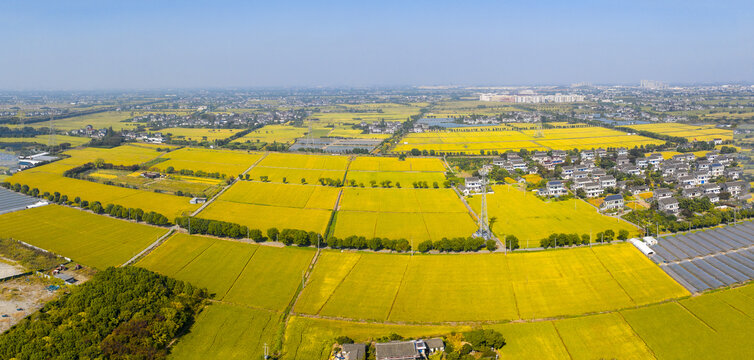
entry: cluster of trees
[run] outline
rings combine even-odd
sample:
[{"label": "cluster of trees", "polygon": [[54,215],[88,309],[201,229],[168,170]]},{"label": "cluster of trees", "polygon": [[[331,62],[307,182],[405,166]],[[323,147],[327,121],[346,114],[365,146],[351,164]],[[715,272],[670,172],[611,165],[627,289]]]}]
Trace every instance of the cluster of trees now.
[{"label": "cluster of trees", "polygon": [[98,201],[89,202],[78,197],[71,199],[66,195],[56,192],[51,193],[47,192],[42,193],[36,188],[31,188],[27,185],[23,185],[16,183],[12,185],[7,182],[0,184],[0,185],[8,189],[31,196],[45,199],[52,203],[68,205],[90,210],[95,213],[100,214],[107,214],[114,217],[144,222],[150,224],[162,226],[169,225],[170,223],[167,217],[159,213],[152,211],[147,212],[140,208],[127,208],[120,205],[110,204],[103,205]]},{"label": "cluster of trees", "polygon": [[485,247],[490,251],[494,251],[497,247],[494,240],[490,240],[486,241],[482,238],[470,237],[465,238],[461,237],[451,239],[445,238],[435,242],[429,240],[419,243],[417,247],[417,251],[425,253],[431,250],[436,250],[440,252],[475,252]]},{"label": "cluster of trees", "polygon": [[79,166],[67,170],[62,174],[66,177],[75,178],[82,178],[83,174],[95,169],[111,169],[131,171],[135,171],[139,170],[139,165],[115,165],[111,163],[107,163],[102,159],[98,159],[93,162],[89,162]]},{"label": "cluster of trees", "polygon": [[2,126],[4,127],[0,127],[0,137],[33,137],[39,135],[48,134],[49,130],[44,128],[38,129],[33,128],[28,126],[21,128],[11,128]]},{"label": "cluster of trees", "polygon": [[11,239],[4,239],[0,238],[0,253],[5,257],[16,261],[28,269],[44,271],[55,267],[60,264],[67,263],[65,259],[52,253],[41,250],[37,248],[31,247],[17,240]]},{"label": "cluster of trees", "polygon": [[[183,216],[175,219],[175,224],[185,229],[189,229],[191,234],[207,234],[221,237],[242,238],[248,238],[256,242],[279,241],[289,246],[310,246],[329,247],[335,249],[368,249],[376,251],[385,249],[400,252],[408,252],[413,248],[407,239],[369,238],[354,235],[343,238],[332,236],[325,238],[320,233],[295,229],[287,229],[269,228],[264,232],[258,229],[252,229],[242,225],[222,221]],[[434,243],[430,241],[421,242],[418,246],[418,251],[425,252],[433,249],[443,252],[479,251],[483,247],[493,252],[497,247],[496,242],[492,240],[484,241],[484,239],[471,237],[463,238],[443,239]],[[518,239],[510,235],[506,240],[510,249],[518,248]]]},{"label": "cluster of trees", "polygon": [[194,318],[204,303],[208,295],[206,290],[197,288],[186,282],[175,280],[138,267],[119,267],[99,272],[91,280],[48,303],[38,312],[25,319],[0,336],[0,358],[7,359],[75,359],[79,358],[124,359],[166,359],[168,354],[167,347],[171,341],[192,324]]},{"label": "cluster of trees", "polygon": [[106,132],[105,136],[101,138],[95,138],[90,141],[89,145],[95,147],[106,147],[110,148],[118,146],[122,144],[125,140],[121,132],[113,130],[112,127],[109,127]]},{"label": "cluster of trees", "polygon": [[204,219],[195,217],[182,216],[175,219],[175,224],[183,228],[188,229],[191,234],[205,234],[223,237],[237,238],[250,237],[251,239],[251,231],[248,227],[233,223],[215,220]]},{"label": "cluster of trees", "polygon": [[666,214],[653,209],[639,210],[635,210],[625,215],[624,218],[629,221],[642,226],[646,225],[649,232],[656,232],[658,226],[661,231],[676,232],[715,226],[722,224],[732,223],[736,220],[746,219],[754,217],[754,209],[738,209],[735,211],[723,211],[713,208],[700,215],[696,215],[692,214],[683,220],[679,220],[676,216],[670,214]]},{"label": "cluster of trees", "polygon": [[227,174],[222,174],[218,172],[206,172],[201,170],[181,169],[176,171],[173,166],[168,166],[165,171],[166,173],[170,174],[177,173],[181,175],[190,176],[203,177],[210,178],[223,179],[227,178]]},{"label": "cluster of trees", "polygon": [[[571,234],[559,233],[554,233],[549,236],[540,240],[540,246],[546,249],[548,248],[573,246],[580,245],[588,245],[590,242],[590,234],[585,234],[579,235],[575,233]],[[594,241],[599,243],[606,242],[608,243],[614,240],[624,240],[628,239],[629,233],[626,229],[618,230],[617,237],[615,231],[609,229],[603,232],[598,232],[595,236]]]},{"label": "cluster of trees", "polygon": [[342,239],[332,236],[327,239],[326,245],[334,249],[370,249],[376,251],[386,249],[398,252],[407,252],[411,250],[411,246],[408,240],[404,239],[397,239],[399,240],[375,237],[368,240],[366,237],[352,235]]},{"label": "cluster of trees", "polygon": [[703,197],[690,199],[684,197],[679,200],[679,207],[685,215],[691,215],[694,213],[702,213],[710,210],[714,208],[715,206],[707,197]]},{"label": "cluster of trees", "polygon": [[678,144],[684,144],[688,143],[688,139],[681,137],[672,136],[660,134],[654,132],[643,130],[638,130],[619,126],[614,128],[629,133],[637,133],[642,136],[653,138],[666,141],[671,142]]},{"label": "cluster of trees", "polygon": [[339,187],[343,186],[343,181],[342,179],[324,178],[319,178],[318,181],[321,185],[326,186]]}]

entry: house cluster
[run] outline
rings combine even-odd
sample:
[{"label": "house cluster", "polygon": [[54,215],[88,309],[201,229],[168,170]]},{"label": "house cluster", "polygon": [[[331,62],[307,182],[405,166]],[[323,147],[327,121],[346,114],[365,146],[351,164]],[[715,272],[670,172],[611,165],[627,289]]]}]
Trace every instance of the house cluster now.
[{"label": "house cluster", "polygon": [[392,134],[396,132],[402,126],[402,122],[372,122],[374,123],[361,122],[359,125],[360,128],[366,130],[371,134]]},{"label": "house cluster", "polygon": [[95,129],[92,125],[88,125],[80,129],[76,129],[68,131],[68,135],[75,136],[82,136],[94,138],[99,138],[103,137],[108,133],[106,128],[99,129]]},{"label": "house cluster", "polygon": [[[445,347],[444,341],[440,338],[425,339],[402,341],[395,341],[384,343],[375,343],[375,358],[378,360],[413,360],[428,359],[431,354],[444,351]],[[340,352],[335,354],[335,359],[342,360],[364,360],[366,357],[366,345],[362,343],[354,344],[342,344]]]}]

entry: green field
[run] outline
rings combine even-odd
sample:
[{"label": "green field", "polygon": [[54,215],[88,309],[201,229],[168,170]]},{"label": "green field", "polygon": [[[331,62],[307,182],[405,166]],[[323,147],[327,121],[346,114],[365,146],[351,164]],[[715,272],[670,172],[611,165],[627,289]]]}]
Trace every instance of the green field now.
[{"label": "green field", "polygon": [[121,265],[144,249],[162,235],[166,233],[167,229],[145,225],[92,214],[83,211],[56,205],[46,206],[0,215],[0,237],[17,239],[72,259],[77,262],[100,269]]},{"label": "green field", "polygon": [[308,265],[315,253],[313,249],[278,248],[183,234],[178,234],[173,236],[154,251],[137,263],[137,265],[165,275],[189,282],[195,285],[208,288],[217,300],[242,305],[273,310],[282,311],[293,297],[301,281],[301,273]]},{"label": "green field", "polygon": [[334,235],[343,238],[351,235],[397,239],[404,238],[408,240],[420,241],[429,240],[437,241],[445,237],[468,237],[476,230],[474,219],[452,189],[374,188],[344,188],[335,220]]},{"label": "green field", "polygon": [[[617,234],[620,229],[628,230],[632,236],[638,234],[638,229],[626,222],[616,218],[602,215],[592,206],[584,201],[572,199],[563,201],[556,201],[546,202],[536,197],[534,193],[521,191],[510,185],[496,185],[492,187],[495,194],[487,195],[488,216],[498,218],[491,229],[499,238],[511,234],[519,239],[521,247],[540,247],[539,240],[548,236],[553,233],[562,233],[595,234],[611,228]],[[480,210],[481,198],[480,194],[469,199],[469,203],[476,212]]]},{"label": "green field", "polygon": [[273,312],[228,304],[214,303],[209,306],[198,316],[189,333],[182,337],[172,348],[170,358],[179,360],[190,359],[202,360],[207,359],[256,359],[263,356],[264,344],[272,345],[280,326],[280,314]]},{"label": "green field", "polygon": [[391,255],[366,253],[348,254],[324,251],[294,310],[303,313],[359,319],[415,322],[515,320],[575,315],[637,306],[688,295],[686,291],[628,243],[597,247],[532,253],[426,256]]}]

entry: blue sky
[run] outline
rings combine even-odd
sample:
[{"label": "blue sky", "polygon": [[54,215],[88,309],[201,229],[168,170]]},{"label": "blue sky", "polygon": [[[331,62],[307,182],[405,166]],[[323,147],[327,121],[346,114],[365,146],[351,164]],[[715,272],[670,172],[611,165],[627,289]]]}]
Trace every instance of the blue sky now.
[{"label": "blue sky", "polygon": [[754,1],[440,1],[205,1],[44,1],[4,0],[0,5],[0,89],[139,89],[209,87],[456,85],[509,85],[566,84],[577,82],[629,84],[645,78],[680,84],[754,81]]}]

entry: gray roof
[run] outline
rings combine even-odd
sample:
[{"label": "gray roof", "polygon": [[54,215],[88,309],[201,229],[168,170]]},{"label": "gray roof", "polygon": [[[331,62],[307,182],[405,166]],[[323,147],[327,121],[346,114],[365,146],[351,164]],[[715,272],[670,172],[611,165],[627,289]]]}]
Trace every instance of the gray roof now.
[{"label": "gray roof", "polygon": [[400,342],[379,343],[375,344],[376,354],[376,360],[391,359],[412,359],[420,356],[414,342],[410,341],[402,341]]},{"label": "gray roof", "polygon": [[444,347],[444,341],[440,338],[429,338],[431,339],[426,339],[425,342],[429,348],[439,348]]},{"label": "gray roof", "polygon": [[28,206],[33,205],[41,201],[36,198],[25,195],[0,187],[0,214],[24,209]]},{"label": "gray roof", "polygon": [[606,196],[604,200],[607,201],[623,200],[623,196],[618,194],[612,194],[614,195],[610,195]]},{"label": "gray roof", "polygon": [[674,198],[670,197],[671,198],[666,198],[658,200],[658,203],[661,205],[667,205],[677,203],[679,202]]},{"label": "gray roof", "polygon": [[352,344],[343,344],[341,347],[343,352],[347,354],[346,360],[364,360],[366,355],[366,345],[361,343],[356,343]]}]

